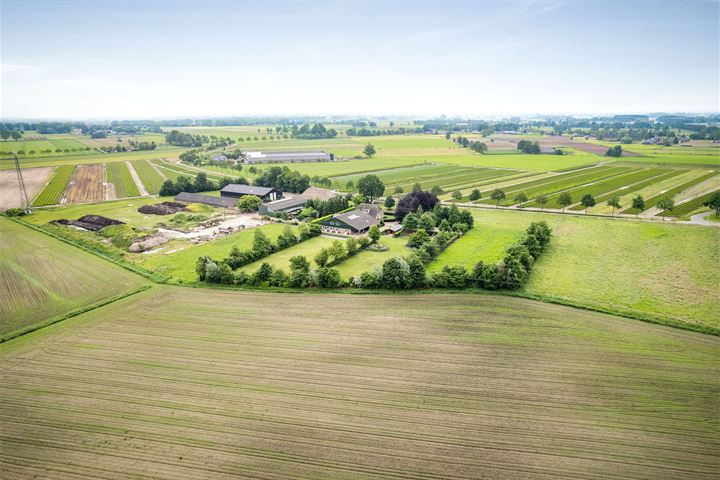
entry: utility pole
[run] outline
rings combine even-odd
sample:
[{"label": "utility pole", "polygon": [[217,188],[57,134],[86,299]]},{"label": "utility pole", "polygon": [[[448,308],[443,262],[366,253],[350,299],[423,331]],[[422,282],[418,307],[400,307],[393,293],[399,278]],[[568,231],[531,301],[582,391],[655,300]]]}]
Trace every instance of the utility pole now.
[{"label": "utility pole", "polygon": [[28,196],[22,174],[18,156],[13,153],[14,160],[18,183],[18,186],[21,198],[21,207],[26,214],[31,213],[29,197]]}]

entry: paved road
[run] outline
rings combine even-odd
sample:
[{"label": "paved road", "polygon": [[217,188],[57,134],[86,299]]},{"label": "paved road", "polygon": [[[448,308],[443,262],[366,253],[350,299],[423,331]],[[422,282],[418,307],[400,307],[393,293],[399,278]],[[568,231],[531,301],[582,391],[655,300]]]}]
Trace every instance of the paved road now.
[{"label": "paved road", "polygon": [[714,211],[710,211],[706,212],[700,213],[691,216],[689,223],[706,226],[711,226],[720,227],[720,223],[706,220],[707,217],[714,213]]}]

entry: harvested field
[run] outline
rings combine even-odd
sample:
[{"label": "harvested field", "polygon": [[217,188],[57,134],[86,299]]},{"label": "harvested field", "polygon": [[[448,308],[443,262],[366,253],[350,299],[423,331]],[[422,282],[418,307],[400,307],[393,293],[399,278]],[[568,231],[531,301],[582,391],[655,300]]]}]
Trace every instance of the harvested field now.
[{"label": "harvested field", "polygon": [[0,339],[13,332],[37,325],[68,312],[129,291],[145,283],[144,279],[95,256],[7,219],[0,217],[0,281],[2,285],[0,292]]},{"label": "harvested field", "polygon": [[[17,176],[15,170],[0,170],[0,210],[5,210],[9,208],[16,208],[21,206],[22,202]],[[29,199],[31,202],[38,193],[45,185],[50,177],[53,169],[49,167],[22,169],[22,174]]]},{"label": "harvested field", "polygon": [[718,473],[718,338],[564,307],[489,295],[303,295],[246,293],[167,287],[154,288],[0,346],[2,471],[9,478],[27,478],[39,474],[55,479],[84,477],[189,479],[282,478],[404,479],[519,478],[646,479],[711,478]]},{"label": "harvested field", "polygon": [[66,203],[82,203],[99,201],[104,200],[104,164],[91,164],[89,165],[79,165],[76,170],[68,188],[66,196]]},{"label": "harvested field", "polygon": [[[512,136],[506,137],[500,136],[494,137],[496,141],[503,145],[512,142],[516,148],[518,142],[523,139],[539,142],[541,148],[550,148],[557,147],[572,148],[587,153],[603,156],[607,153],[608,147],[600,144],[584,142],[582,139],[572,140],[569,137],[556,135],[548,136]],[[636,157],[641,155],[639,153],[623,150],[622,155],[625,157]],[[493,144],[487,143],[490,147]]]}]

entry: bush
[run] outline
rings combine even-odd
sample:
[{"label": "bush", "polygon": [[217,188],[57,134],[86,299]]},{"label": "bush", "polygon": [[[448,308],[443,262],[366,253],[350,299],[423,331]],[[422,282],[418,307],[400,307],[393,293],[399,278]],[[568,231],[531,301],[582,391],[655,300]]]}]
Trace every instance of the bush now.
[{"label": "bush", "polygon": [[317,270],[317,278],[318,286],[325,288],[337,288],[341,283],[341,278],[340,274],[338,270],[324,267]]},{"label": "bush", "polygon": [[9,217],[17,217],[24,216],[28,213],[26,211],[20,208],[11,208],[5,211],[5,215]]}]

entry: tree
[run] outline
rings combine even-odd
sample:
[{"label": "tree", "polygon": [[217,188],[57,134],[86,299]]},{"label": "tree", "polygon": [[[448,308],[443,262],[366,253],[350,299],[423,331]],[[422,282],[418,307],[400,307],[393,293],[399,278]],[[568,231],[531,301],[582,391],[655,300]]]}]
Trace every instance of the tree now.
[{"label": "tree", "polygon": [[372,242],[374,243],[378,241],[380,239],[381,235],[380,231],[377,225],[372,225],[368,231],[368,235]]},{"label": "tree", "polygon": [[257,258],[261,258],[266,256],[272,253],[272,244],[267,236],[259,229],[255,229],[252,251],[257,255]]},{"label": "tree", "polygon": [[396,186],[394,190],[394,194],[400,195],[400,194],[404,193],[404,189],[400,186]]},{"label": "tree", "polygon": [[499,207],[499,203],[503,200],[504,200],[506,196],[504,191],[500,189],[497,189],[493,191],[491,195],[491,199],[496,202],[496,207]]},{"label": "tree", "polygon": [[408,239],[407,246],[411,248],[419,248],[425,244],[430,241],[430,236],[426,230],[421,229],[417,231],[410,235]]},{"label": "tree", "polygon": [[720,191],[713,193],[702,205],[711,208],[715,210],[715,215],[720,217]]},{"label": "tree", "polygon": [[306,258],[301,255],[291,257],[289,261],[291,270],[294,271],[299,271],[307,273],[310,271],[310,264]]},{"label": "tree", "polygon": [[339,240],[334,240],[331,245],[328,249],[328,253],[333,259],[333,263],[338,263],[344,259],[347,255],[347,251],[344,244]]},{"label": "tree", "polygon": [[402,219],[402,224],[406,229],[410,230],[414,230],[418,228],[419,222],[419,217],[415,212],[410,212]]},{"label": "tree", "polygon": [[642,196],[638,195],[632,199],[632,208],[636,210],[636,217],[639,216],[639,213],[645,210],[645,202]]},{"label": "tree", "polygon": [[412,192],[417,192],[422,191],[422,187],[420,183],[419,182],[415,182],[412,188]]},{"label": "tree", "polygon": [[518,207],[522,208],[523,204],[528,201],[528,199],[527,195],[523,192],[519,192],[519,193],[515,195],[513,199],[518,206]]},{"label": "tree", "polygon": [[326,266],[329,260],[329,253],[327,249],[323,248],[318,252],[314,258],[315,263],[321,268]]},{"label": "tree", "polygon": [[571,197],[570,193],[566,192],[562,192],[558,198],[557,202],[560,207],[561,207],[563,212],[564,212],[565,208],[573,203],[572,197]]},{"label": "tree", "polygon": [[384,206],[386,209],[390,210],[394,207],[396,203],[393,197],[392,196],[388,196],[385,200],[384,202]]},{"label": "tree", "polygon": [[382,196],[385,190],[385,185],[376,175],[368,174],[358,180],[358,190],[360,194],[366,196],[371,203],[375,197],[376,198]]},{"label": "tree", "polygon": [[5,128],[2,128],[0,131],[0,137],[1,137],[3,141],[7,141],[10,138],[11,134],[10,130]]},{"label": "tree", "polygon": [[22,136],[22,133],[17,130],[12,130],[10,134],[13,140],[15,141],[19,140]]},{"label": "tree", "polygon": [[622,155],[622,149],[621,145],[616,145],[616,146],[609,148],[607,152],[606,151],[606,156],[613,157],[621,157]]},{"label": "tree", "polygon": [[438,200],[436,196],[430,192],[419,190],[407,194],[400,199],[397,205],[395,212],[396,219],[401,222],[402,222],[406,215],[412,212],[418,212],[421,207],[423,211],[429,211],[433,209],[438,202]]},{"label": "tree", "polygon": [[405,260],[401,257],[394,257],[385,261],[382,267],[381,279],[380,282],[383,288],[396,289],[405,288],[406,284],[406,280],[410,272],[409,266]]},{"label": "tree", "polygon": [[673,200],[672,197],[667,196],[662,198],[656,204],[659,209],[663,212],[663,219],[665,218],[664,213],[666,211],[671,212],[674,208],[675,205]]},{"label": "tree", "polygon": [[444,193],[443,189],[439,186],[438,185],[434,185],[431,189],[431,191],[434,195],[438,196]]},{"label": "tree", "polygon": [[452,193],[452,198],[457,201],[460,201],[462,198],[462,193],[458,190],[457,190]]},{"label": "tree", "polygon": [[548,199],[547,195],[541,194],[542,195],[538,195],[535,200],[541,206],[541,210],[544,210],[544,206],[548,203]]},{"label": "tree", "polygon": [[261,199],[257,196],[253,195],[244,195],[237,201],[237,207],[240,211],[245,212],[253,212],[257,211],[262,203]]},{"label": "tree", "polygon": [[364,148],[363,153],[365,155],[369,158],[370,158],[376,154],[376,152],[375,148],[372,144],[368,143]]},{"label": "tree", "polygon": [[325,288],[336,288],[340,285],[341,281],[341,277],[338,270],[324,267],[317,270],[317,282],[320,287]]},{"label": "tree", "polygon": [[620,197],[616,195],[610,197],[607,201],[608,205],[612,207],[612,216],[614,216],[614,213],[615,209],[620,209],[621,207],[620,201]]},{"label": "tree", "polygon": [[580,202],[583,207],[585,207],[585,212],[587,215],[587,209],[591,207],[595,206],[596,202],[593,196],[589,194],[587,194],[582,197],[581,202]]},{"label": "tree", "polygon": [[481,199],[481,192],[478,190],[480,189],[473,189],[469,196],[469,200],[472,201],[476,201]]}]

